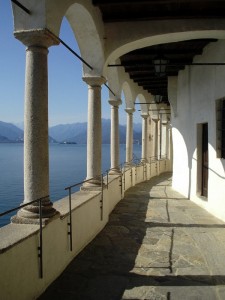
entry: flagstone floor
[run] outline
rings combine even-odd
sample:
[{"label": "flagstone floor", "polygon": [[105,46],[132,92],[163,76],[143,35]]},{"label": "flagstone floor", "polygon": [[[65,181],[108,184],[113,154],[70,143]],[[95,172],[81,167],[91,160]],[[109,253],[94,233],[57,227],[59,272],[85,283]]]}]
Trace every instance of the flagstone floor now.
[{"label": "flagstone floor", "polygon": [[202,299],[206,300],[225,299],[225,223],[217,219],[201,208],[171,189],[171,174],[165,174],[140,184],[126,192],[125,197],[116,207],[112,213],[109,222],[103,230],[70,264],[63,273],[46,291],[39,299],[44,300],[48,299],[99,300],[140,299],[158,300],[165,299],[170,300]]}]

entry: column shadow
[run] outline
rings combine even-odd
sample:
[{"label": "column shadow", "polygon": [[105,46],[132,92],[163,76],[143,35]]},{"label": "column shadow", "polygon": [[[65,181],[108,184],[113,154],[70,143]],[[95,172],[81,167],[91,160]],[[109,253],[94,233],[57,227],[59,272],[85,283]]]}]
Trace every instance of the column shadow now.
[{"label": "column shadow", "polygon": [[[153,186],[157,184],[161,185],[165,179],[165,175],[156,179],[138,185],[138,194],[136,188],[132,188],[126,193],[125,197],[115,208],[110,216],[109,222],[101,232],[69,265],[56,281],[52,283],[46,291],[39,299],[65,299],[88,300],[146,299],[159,299],[151,296],[145,298],[140,296],[135,297],[135,291],[132,297],[128,298],[129,291],[135,290],[138,287],[143,287],[142,292],[146,287],[163,288],[163,299],[173,299],[170,287],[199,287],[225,285],[225,275],[182,275],[176,276],[173,272],[173,262],[174,228],[183,227],[196,228],[200,227],[205,228],[225,228],[225,224],[191,224],[171,223],[168,206],[167,204],[165,207],[167,219],[165,222],[150,222],[146,221],[146,215],[151,198],[149,195]],[[157,262],[153,264],[150,263],[151,257],[154,253],[141,246],[144,244],[154,245],[159,241],[160,236],[148,234],[157,226],[160,230],[164,228],[167,232],[169,236],[168,250],[166,254],[167,258],[166,264],[162,262],[163,258],[159,258]],[[166,271],[164,275],[151,275],[151,271],[157,269]],[[128,291],[128,295],[124,296],[125,291]]]}]

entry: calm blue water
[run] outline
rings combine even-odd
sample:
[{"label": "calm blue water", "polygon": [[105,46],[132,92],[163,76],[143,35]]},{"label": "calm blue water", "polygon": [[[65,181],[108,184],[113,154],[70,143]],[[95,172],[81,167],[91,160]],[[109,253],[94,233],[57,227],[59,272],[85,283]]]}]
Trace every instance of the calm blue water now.
[{"label": "calm blue water", "polygon": [[[65,187],[79,182],[85,180],[86,174],[86,145],[74,145],[50,144],[49,148],[50,164],[50,197],[53,202],[67,195],[67,193],[64,189]],[[0,144],[0,212],[2,212],[17,206],[23,202],[24,193],[23,188],[23,144]],[[102,172],[110,168],[110,145],[102,145]],[[121,163],[125,161],[125,145],[120,145],[120,158]],[[137,157],[141,157],[141,145],[134,145],[134,153]],[[10,218],[10,215],[5,217],[0,218],[0,227],[8,223]]]}]

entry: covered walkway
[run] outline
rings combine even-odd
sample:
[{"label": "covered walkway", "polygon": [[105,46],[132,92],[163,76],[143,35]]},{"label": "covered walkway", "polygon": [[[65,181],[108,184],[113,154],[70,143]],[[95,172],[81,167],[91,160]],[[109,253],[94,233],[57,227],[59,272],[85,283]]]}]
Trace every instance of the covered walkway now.
[{"label": "covered walkway", "polygon": [[116,207],[110,217],[109,222],[104,229],[71,263],[64,272],[46,291],[39,299],[77,299],[84,300],[143,299],[205,299],[225,299],[225,224],[182,196],[171,189],[171,174],[165,174],[135,186],[127,191],[125,197]]}]

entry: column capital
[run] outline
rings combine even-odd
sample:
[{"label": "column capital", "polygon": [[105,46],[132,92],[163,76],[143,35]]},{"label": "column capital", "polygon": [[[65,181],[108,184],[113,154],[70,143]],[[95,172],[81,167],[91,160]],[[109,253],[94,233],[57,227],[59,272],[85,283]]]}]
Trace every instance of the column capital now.
[{"label": "column capital", "polygon": [[133,108],[126,108],[125,111],[129,114],[133,114],[135,111],[135,109]]},{"label": "column capital", "polygon": [[34,30],[28,30],[18,31],[14,32],[14,34],[15,38],[21,41],[24,45],[28,47],[32,46],[43,47],[47,48],[53,45],[58,45],[59,43],[59,41],[57,37],[47,29],[38,29]]},{"label": "column capital", "polygon": [[114,98],[116,99],[109,99],[108,101],[110,105],[115,107],[116,106],[117,107],[121,105],[122,104],[122,100],[118,98]]},{"label": "column capital", "polygon": [[88,85],[93,87],[96,86],[100,86],[106,82],[106,79],[102,76],[86,76],[82,78],[84,82],[88,84]]},{"label": "column capital", "polygon": [[141,114],[141,116],[143,119],[147,119],[149,116],[149,114],[148,113],[145,113]]}]

